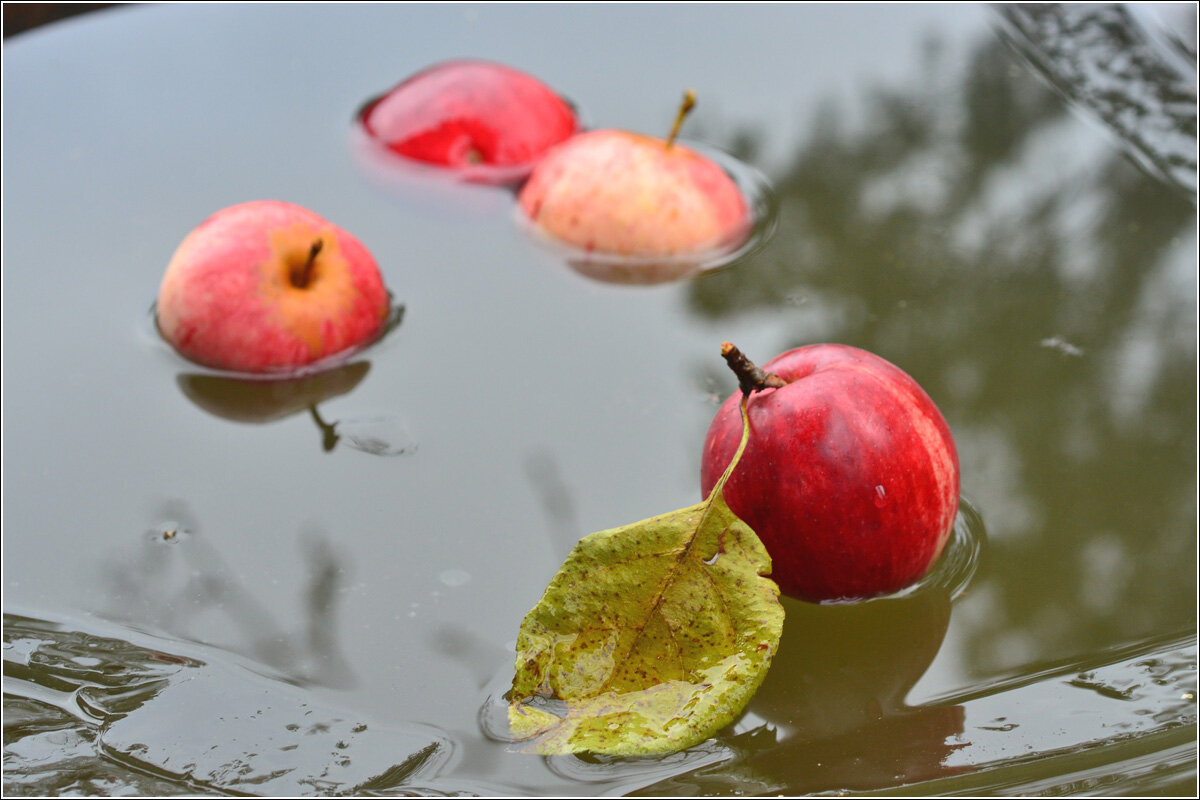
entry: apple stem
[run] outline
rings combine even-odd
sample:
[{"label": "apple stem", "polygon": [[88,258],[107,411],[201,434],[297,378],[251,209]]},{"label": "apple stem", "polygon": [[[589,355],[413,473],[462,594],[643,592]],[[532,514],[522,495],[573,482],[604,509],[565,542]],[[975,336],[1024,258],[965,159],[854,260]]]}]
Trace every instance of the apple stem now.
[{"label": "apple stem", "polygon": [[686,89],[670,133],[666,140],[665,146],[668,150],[671,148],[680,130],[684,120],[694,107],[696,102],[696,92],[692,89]]},{"label": "apple stem", "polygon": [[316,239],[311,246],[305,263],[301,269],[292,273],[291,280],[292,284],[297,288],[307,288],[311,280],[316,258],[322,249],[324,240]]},{"label": "apple stem", "polygon": [[767,372],[756,365],[735,346],[728,342],[722,342],[721,353],[730,368],[738,378],[740,388],[744,397],[748,397],[752,392],[759,391],[769,388],[779,388],[786,386],[786,382],[776,374]]}]

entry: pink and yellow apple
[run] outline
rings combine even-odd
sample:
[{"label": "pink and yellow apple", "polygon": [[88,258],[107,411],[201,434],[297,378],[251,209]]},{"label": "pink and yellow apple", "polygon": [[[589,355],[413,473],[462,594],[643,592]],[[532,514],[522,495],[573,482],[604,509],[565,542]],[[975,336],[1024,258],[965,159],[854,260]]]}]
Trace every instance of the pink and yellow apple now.
[{"label": "pink and yellow apple", "polygon": [[445,168],[466,179],[486,183],[511,183],[524,179],[545,150],[575,134],[580,125],[572,106],[538,79],[508,66],[485,61],[461,60],[436,65],[419,72],[365,106],[359,116],[366,133],[396,155],[419,162]]},{"label": "pink and yellow apple", "polygon": [[[960,479],[957,454],[949,428],[933,401],[909,375],[880,357],[847,345],[823,344],[792,349],[762,366],[780,377],[785,385],[752,394],[748,403],[750,438],[742,458],[725,486],[724,498],[730,508],[756,531],[772,557],[774,579],[786,595],[810,601],[857,599],[899,591],[922,577],[939,557],[951,533],[958,508]],[[742,435],[738,392],[722,405],[709,428],[702,457],[701,488],[706,497],[729,463]]]},{"label": "pink and yellow apple", "polygon": [[694,150],[668,140],[616,130],[598,130],[578,135],[555,147],[538,164],[518,196],[521,209],[534,226],[549,236],[585,252],[632,256],[691,256],[723,250],[738,244],[747,236],[752,222],[749,207],[739,187],[719,165]]},{"label": "pink and yellow apple", "polygon": [[282,373],[299,370],[370,342],[381,333],[389,312],[389,296],[372,255],[355,237],[303,207],[279,201],[254,201],[225,208],[204,221],[183,240],[169,263],[160,288],[156,308],[158,326],[165,339],[190,360],[219,369],[250,373]]}]

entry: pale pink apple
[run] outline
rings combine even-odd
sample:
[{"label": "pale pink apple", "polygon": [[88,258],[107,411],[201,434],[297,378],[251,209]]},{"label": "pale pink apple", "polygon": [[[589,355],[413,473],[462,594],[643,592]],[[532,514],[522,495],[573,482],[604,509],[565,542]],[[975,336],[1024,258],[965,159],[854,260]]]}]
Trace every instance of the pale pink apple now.
[{"label": "pale pink apple", "polygon": [[164,338],[188,359],[214,368],[251,373],[293,372],[370,342],[381,333],[389,312],[389,297],[374,258],[356,238],[306,208],[279,201],[254,201],[222,209],[203,222],[183,240],[169,263],[161,285],[156,308],[158,326]]},{"label": "pale pink apple", "polygon": [[520,193],[519,204],[530,221],[548,236],[584,251],[627,256],[691,256],[726,250],[743,242],[753,223],[747,202],[735,181],[713,160],[677,142],[616,130],[598,130],[573,137],[549,151],[536,167]]}]

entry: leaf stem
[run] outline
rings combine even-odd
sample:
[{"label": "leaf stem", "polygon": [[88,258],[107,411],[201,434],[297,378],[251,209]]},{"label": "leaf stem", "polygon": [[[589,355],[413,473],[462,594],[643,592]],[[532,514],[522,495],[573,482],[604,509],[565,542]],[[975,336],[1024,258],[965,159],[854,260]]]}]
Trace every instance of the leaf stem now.
[{"label": "leaf stem", "polygon": [[723,488],[737,466],[749,440],[750,431],[747,407],[749,393],[745,393],[740,400],[740,410],[742,425],[742,435],[738,446],[732,459],[710,493],[706,501],[710,506],[704,510],[707,515],[713,498],[719,496],[723,497]]},{"label": "leaf stem", "polygon": [[729,342],[722,342],[721,353],[730,368],[738,378],[740,388],[745,399],[754,391],[761,391],[768,388],[782,388],[787,382],[774,373],[767,372],[756,365],[735,346]]}]

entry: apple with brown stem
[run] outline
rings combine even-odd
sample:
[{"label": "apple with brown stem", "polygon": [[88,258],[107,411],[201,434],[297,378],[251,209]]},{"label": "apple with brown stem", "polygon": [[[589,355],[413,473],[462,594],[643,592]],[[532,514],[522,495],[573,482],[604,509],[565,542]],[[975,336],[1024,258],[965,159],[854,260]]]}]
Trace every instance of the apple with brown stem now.
[{"label": "apple with brown stem", "polygon": [[[745,390],[755,392],[748,402],[750,438],[740,463],[724,487],[724,498],[731,509],[757,532],[772,558],[774,579],[785,594],[812,602],[858,599],[899,591],[921,578],[938,558],[951,534],[958,507],[960,480],[957,454],[949,428],[933,401],[909,375],[877,355],[846,345],[820,344],[797,348],[757,367],[726,342],[722,350]],[[738,392],[723,404],[712,422],[704,446],[701,471],[701,492],[706,497],[729,463],[742,435]]]},{"label": "apple with brown stem", "polygon": [[731,249],[746,239],[752,221],[748,203],[737,183],[715,161],[675,141],[682,122],[695,104],[695,93],[687,91],[670,135],[664,139],[617,130],[596,130],[576,136],[550,150],[534,169],[519,195],[519,205],[530,222],[550,238],[585,252],[635,257],[695,257]]},{"label": "apple with brown stem", "polygon": [[213,368],[247,373],[285,374],[301,370],[368,344],[382,332],[389,314],[389,297],[374,258],[355,237],[305,208],[284,202],[269,200],[244,203],[220,210],[195,228],[180,244],[166,270],[156,304],[157,325],[164,338],[188,359]]}]

